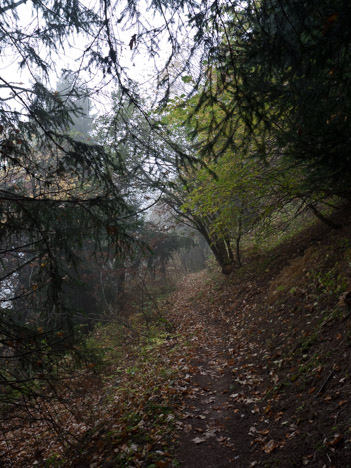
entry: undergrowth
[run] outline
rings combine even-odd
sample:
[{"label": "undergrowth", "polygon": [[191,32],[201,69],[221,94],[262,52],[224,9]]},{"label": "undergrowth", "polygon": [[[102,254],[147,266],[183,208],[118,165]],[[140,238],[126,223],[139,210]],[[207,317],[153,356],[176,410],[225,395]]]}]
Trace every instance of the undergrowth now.
[{"label": "undergrowth", "polygon": [[[181,337],[165,331],[165,320],[158,320],[146,326],[141,316],[133,318],[133,325],[138,328],[138,337],[133,336],[128,340],[124,335],[122,341],[120,326],[113,324],[97,328],[95,336],[90,339],[90,346],[101,351],[104,369],[104,395],[98,410],[98,423],[84,442],[84,449],[79,461],[87,459],[97,467],[102,460],[109,466],[127,467],[132,466],[145,466],[149,468],[171,466],[171,447],[175,420],[177,385],[179,377],[179,361],[186,351],[186,347]],[[96,451],[97,443],[101,448],[101,452]]]}]

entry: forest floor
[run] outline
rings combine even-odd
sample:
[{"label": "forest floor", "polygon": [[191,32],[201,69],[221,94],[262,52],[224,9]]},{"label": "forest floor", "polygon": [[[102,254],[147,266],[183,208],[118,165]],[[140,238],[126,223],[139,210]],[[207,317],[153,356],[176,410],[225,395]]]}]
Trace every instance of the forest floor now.
[{"label": "forest floor", "polygon": [[[109,366],[98,373],[91,371],[73,381],[69,391],[65,386],[66,404],[57,405],[52,413],[58,427],[67,426],[72,437],[63,444],[56,440],[47,427],[40,432],[37,422],[12,431],[4,466],[90,467],[201,468],[288,468],[308,466],[319,468],[351,468],[351,211],[348,207],[333,217],[344,226],[336,231],[319,223],[269,251],[246,256],[244,267],[225,278],[216,271],[204,271],[187,275],[172,294],[162,301],[160,308],[162,315],[161,326],[148,325],[144,339],[134,340],[131,334],[117,350],[115,333],[108,327],[99,329],[95,338],[108,353]],[[75,419],[69,411],[73,407],[80,416]]]},{"label": "forest floor", "polygon": [[319,224],[306,230],[272,251],[264,257],[251,257],[247,267],[225,279],[209,277],[207,272],[190,275],[186,278],[173,298],[172,319],[178,326],[178,331],[187,336],[192,345],[192,356],[184,379],[186,384],[176,457],[182,468],[197,468],[300,467],[304,466],[345,468],[351,466],[351,315],[350,311],[351,269],[350,213],[348,209],[335,216],[335,221],[343,222],[343,228],[336,231]]}]

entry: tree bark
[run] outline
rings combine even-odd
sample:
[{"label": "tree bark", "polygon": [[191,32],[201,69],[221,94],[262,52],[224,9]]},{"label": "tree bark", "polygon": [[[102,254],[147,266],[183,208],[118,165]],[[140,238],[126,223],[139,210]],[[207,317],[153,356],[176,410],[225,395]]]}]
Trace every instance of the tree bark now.
[{"label": "tree bark", "polygon": [[211,236],[205,224],[199,220],[196,220],[197,227],[200,233],[203,235],[215,257],[217,262],[221,268],[223,274],[229,275],[234,270],[235,264],[234,255],[228,238],[216,238],[215,236]]},{"label": "tree bark", "polygon": [[236,252],[237,260],[239,268],[242,266],[241,259],[240,248],[240,244],[242,233],[242,218],[240,214],[239,221],[238,234],[236,238]]},{"label": "tree bark", "polygon": [[342,227],[342,225],[335,223],[331,220],[330,219],[325,217],[313,204],[307,204],[307,205],[311,210],[314,215],[321,221],[326,224],[330,227],[334,229],[341,229]]}]

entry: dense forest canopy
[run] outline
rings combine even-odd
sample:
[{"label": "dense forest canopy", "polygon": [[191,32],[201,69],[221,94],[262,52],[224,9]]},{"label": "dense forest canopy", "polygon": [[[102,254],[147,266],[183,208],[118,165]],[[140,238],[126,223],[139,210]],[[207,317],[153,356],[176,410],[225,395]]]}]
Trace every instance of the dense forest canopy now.
[{"label": "dense forest canopy", "polygon": [[[202,235],[225,274],[242,265],[241,242],[268,229],[284,229],[295,217],[308,210],[333,227],[338,227],[321,211],[323,206],[333,206],[336,198],[350,199],[351,29],[351,5],[345,0],[297,0],[199,1],[191,0],[113,1],[5,0],[0,8],[0,302],[0,358],[10,353],[18,359],[18,366],[1,366],[1,381],[11,389],[0,395],[5,401],[22,391],[23,385],[57,374],[64,353],[75,348],[77,323],[74,312],[99,311],[105,303],[109,311],[123,302],[124,283],[143,265],[163,268],[175,252],[194,247],[191,238],[195,229]],[[153,226],[143,215],[157,204],[189,228],[188,232]],[[90,277],[102,287],[92,301],[81,279]],[[77,286],[85,299],[78,300]]]}]

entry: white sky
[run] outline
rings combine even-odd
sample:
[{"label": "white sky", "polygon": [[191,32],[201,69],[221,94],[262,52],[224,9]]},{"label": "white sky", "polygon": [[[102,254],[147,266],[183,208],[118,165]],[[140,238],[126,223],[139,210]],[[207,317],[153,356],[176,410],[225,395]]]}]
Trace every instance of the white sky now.
[{"label": "white sky", "polygon": [[[157,83],[157,68],[161,68],[170,51],[170,45],[165,33],[158,39],[160,50],[160,56],[153,61],[147,54],[146,46],[139,40],[136,45],[136,49],[130,50],[129,43],[132,35],[139,33],[137,26],[133,26],[128,29],[123,29],[121,25],[111,25],[114,29],[114,34],[120,42],[118,46],[118,60],[129,76],[139,84],[141,92],[151,95],[155,94]],[[18,65],[21,57],[14,49],[2,48],[0,59],[0,76],[13,84],[27,88],[34,80],[34,76],[38,76],[42,79],[44,78],[39,70],[34,68],[30,69],[24,68],[21,72]],[[81,35],[69,39],[70,46],[66,45],[65,51],[61,50],[55,60],[55,68],[50,71],[50,86],[54,89],[63,68],[75,70],[79,67],[80,59],[87,45],[86,39]],[[32,11],[30,0],[16,8],[22,32],[27,30],[29,34],[39,26],[41,21]],[[81,79],[88,82],[88,86],[101,89],[95,99],[95,107],[103,106],[107,102],[104,93],[108,94],[115,86],[111,83],[102,88],[101,73],[97,72],[95,76],[81,75]],[[160,15],[155,15],[146,9],[149,2],[145,1],[142,10],[142,21],[154,28],[162,25],[164,20]],[[0,99],[7,99],[6,103],[16,109],[19,105],[18,100],[12,99],[10,91],[2,87],[0,82]],[[36,51],[41,57],[45,57],[48,53],[42,45],[41,49]],[[116,0],[116,12],[122,1]],[[111,78],[106,75],[105,83],[109,82]],[[181,88],[180,92],[185,92]],[[183,85],[180,83],[177,87]]]}]

